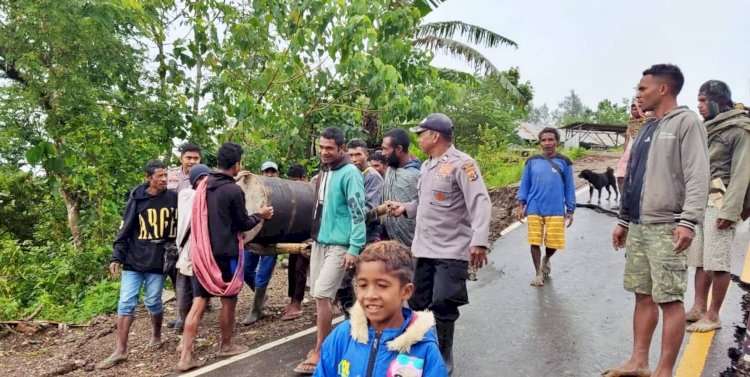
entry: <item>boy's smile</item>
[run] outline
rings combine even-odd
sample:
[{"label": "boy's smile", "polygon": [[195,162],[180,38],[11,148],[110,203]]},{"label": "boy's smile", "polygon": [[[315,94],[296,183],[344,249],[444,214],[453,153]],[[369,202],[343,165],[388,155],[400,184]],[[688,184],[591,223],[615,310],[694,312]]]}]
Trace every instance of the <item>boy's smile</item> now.
[{"label": "boy's smile", "polygon": [[388,328],[400,328],[403,323],[402,303],[410,297],[413,291],[413,284],[409,283],[404,286],[399,278],[393,274],[386,272],[385,263],[381,261],[360,262],[356,279],[356,294],[359,304],[363,308],[371,326],[378,332]]}]

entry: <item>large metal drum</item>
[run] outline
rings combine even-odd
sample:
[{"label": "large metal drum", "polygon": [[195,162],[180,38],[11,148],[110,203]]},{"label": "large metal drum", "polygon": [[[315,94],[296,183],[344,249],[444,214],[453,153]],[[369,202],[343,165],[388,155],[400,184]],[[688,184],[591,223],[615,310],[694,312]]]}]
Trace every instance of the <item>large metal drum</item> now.
[{"label": "large metal drum", "polygon": [[269,220],[264,220],[254,228],[244,233],[244,240],[246,244],[251,242],[263,245],[269,245],[279,243],[289,243],[306,241],[310,238],[310,234],[315,200],[314,186],[310,183],[299,182],[277,178],[261,176],[246,172],[242,172],[237,178],[237,183],[242,188],[245,195],[246,207],[249,214],[257,213],[264,203],[274,207],[274,216]]}]

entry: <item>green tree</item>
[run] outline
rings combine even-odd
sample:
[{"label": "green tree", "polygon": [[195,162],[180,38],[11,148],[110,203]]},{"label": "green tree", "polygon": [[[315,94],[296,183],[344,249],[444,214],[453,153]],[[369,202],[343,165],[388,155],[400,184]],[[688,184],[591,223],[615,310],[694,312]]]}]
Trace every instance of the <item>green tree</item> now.
[{"label": "green tree", "polygon": [[[438,70],[430,66],[431,54],[413,45],[413,38],[422,18],[418,8],[386,0],[306,1],[254,0],[244,3],[209,0],[103,0],[94,2],[77,0],[20,0],[0,3],[0,141],[0,171],[9,177],[0,181],[0,212],[10,217],[0,222],[0,318],[17,317],[44,302],[41,318],[79,320],[111,307],[111,284],[105,280],[105,264],[128,192],[144,178],[140,168],[146,160],[158,157],[174,163],[174,145],[181,140],[197,141],[210,153],[218,142],[233,140],[246,146],[246,167],[253,169],[264,159],[315,164],[315,136],[324,126],[340,125],[349,135],[377,140],[385,127],[413,122],[455,99],[463,85],[441,79]],[[12,195],[26,214],[14,214],[8,207]],[[174,29],[189,30],[181,35],[169,34]]]},{"label": "green tree", "polygon": [[533,123],[544,124],[554,124],[555,120],[546,103],[538,107],[531,105],[530,104],[531,110],[529,113],[528,121]]},{"label": "green tree", "polygon": [[[453,103],[444,108],[445,113],[450,116],[454,123],[456,144],[465,150],[473,153],[480,145],[488,143],[500,148],[519,142],[516,130],[517,122],[527,118],[532,108],[528,103],[520,101],[501,84],[499,76],[494,75],[478,79],[478,85],[467,88],[466,93]],[[530,82],[522,82],[520,78],[520,72],[516,67],[504,72],[502,76],[508,78],[514,86],[522,93],[523,97],[531,99],[533,95],[533,89]],[[490,130],[483,134],[482,127]]]},{"label": "green tree", "polygon": [[576,122],[587,122],[593,120],[593,114],[592,110],[585,106],[578,95],[574,90],[571,90],[569,95],[565,97],[561,103],[559,103],[558,108],[553,112],[553,117],[558,125],[565,125]]},{"label": "green tree", "polygon": [[630,118],[629,101],[624,97],[619,105],[607,99],[605,99],[599,102],[593,116],[595,122],[603,124],[626,124]]}]

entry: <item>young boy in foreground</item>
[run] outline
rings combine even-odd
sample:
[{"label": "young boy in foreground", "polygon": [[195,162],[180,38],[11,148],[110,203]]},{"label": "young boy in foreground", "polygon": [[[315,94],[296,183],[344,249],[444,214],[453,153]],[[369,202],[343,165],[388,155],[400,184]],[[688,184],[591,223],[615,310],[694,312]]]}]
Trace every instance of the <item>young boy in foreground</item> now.
[{"label": "young boy in foreground", "polygon": [[403,307],[403,303],[411,297],[413,290],[414,263],[409,249],[395,241],[384,241],[369,245],[360,255],[355,278],[357,301],[351,310],[351,318],[335,328],[323,344],[320,362],[313,376],[387,376],[446,377],[447,373],[439,349],[436,336],[433,330],[435,322],[433,315],[429,311],[417,312]]}]

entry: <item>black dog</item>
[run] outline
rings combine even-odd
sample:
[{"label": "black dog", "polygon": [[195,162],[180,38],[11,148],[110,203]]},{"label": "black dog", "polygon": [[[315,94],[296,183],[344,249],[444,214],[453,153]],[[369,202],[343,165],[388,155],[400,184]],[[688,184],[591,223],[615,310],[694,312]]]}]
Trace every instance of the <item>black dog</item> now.
[{"label": "black dog", "polygon": [[599,190],[599,197],[598,204],[601,204],[601,189],[606,188],[608,195],[607,200],[610,200],[611,195],[610,186],[614,189],[615,195],[615,201],[617,201],[619,197],[619,193],[617,187],[616,180],[613,169],[608,167],[605,173],[596,173],[587,169],[582,171],[579,175],[579,177],[584,179],[589,182],[590,196],[588,203],[591,203],[594,189]]}]

